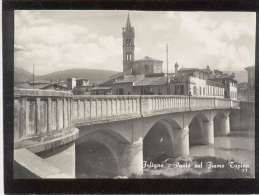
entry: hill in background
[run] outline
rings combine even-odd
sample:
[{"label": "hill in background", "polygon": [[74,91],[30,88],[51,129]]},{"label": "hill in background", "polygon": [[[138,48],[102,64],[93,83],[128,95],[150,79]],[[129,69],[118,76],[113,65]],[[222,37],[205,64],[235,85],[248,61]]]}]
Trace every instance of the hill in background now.
[{"label": "hill in background", "polygon": [[106,70],[88,69],[67,69],[69,70],[59,71],[36,77],[40,80],[65,80],[72,77],[83,78],[90,80],[90,82],[94,83],[98,83],[98,82],[107,80],[111,76],[117,73],[119,73],[118,72]]},{"label": "hill in background", "polygon": [[31,81],[33,78],[31,73],[21,68],[14,68],[14,83],[21,82]]},{"label": "hill in background", "polygon": [[[47,80],[51,81],[60,80],[65,80],[72,77],[83,78],[90,80],[90,82],[95,83],[96,83],[107,80],[111,76],[118,73],[119,72],[106,70],[88,69],[69,69],[62,71],[58,71],[44,75],[37,75],[35,76],[35,80]],[[15,68],[14,73],[14,81],[17,82],[31,81],[32,79],[32,74],[28,72],[21,68]]]},{"label": "hill in background", "polygon": [[[62,71],[58,71],[44,75],[37,75],[35,76],[35,80],[47,80],[51,81],[60,80],[66,80],[67,78],[76,77],[84,78],[90,80],[90,82],[94,83],[98,83],[109,79],[109,77],[113,75],[119,73],[115,71],[104,70],[90,69],[69,69]],[[32,81],[32,73],[29,72],[21,68],[16,67],[14,70],[14,81],[15,83],[20,82]],[[240,71],[234,71],[235,75],[235,77],[239,83],[242,82],[247,82],[247,72],[244,70]],[[229,71],[223,71],[229,74],[233,72]]]}]

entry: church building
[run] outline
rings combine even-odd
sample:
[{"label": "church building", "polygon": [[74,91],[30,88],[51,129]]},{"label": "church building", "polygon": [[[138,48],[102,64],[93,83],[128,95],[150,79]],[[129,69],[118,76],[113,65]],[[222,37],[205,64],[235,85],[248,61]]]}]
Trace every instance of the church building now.
[{"label": "church building", "polygon": [[130,75],[147,74],[162,73],[162,63],[164,63],[160,60],[157,60],[147,56],[146,55],[143,59],[135,60],[135,33],[134,28],[131,24],[129,14],[128,15],[126,25],[123,29],[122,33],[123,41],[123,71],[124,75]]},{"label": "church building", "polygon": [[112,94],[126,95],[153,94],[163,94],[166,92],[167,84],[167,80],[165,76],[162,71],[162,67],[163,61],[159,60],[146,56],[141,59],[135,60],[135,32],[134,28],[131,24],[129,14],[128,15],[125,27],[122,28],[122,36],[123,40],[122,44],[123,56],[123,73],[115,78],[112,87]]}]

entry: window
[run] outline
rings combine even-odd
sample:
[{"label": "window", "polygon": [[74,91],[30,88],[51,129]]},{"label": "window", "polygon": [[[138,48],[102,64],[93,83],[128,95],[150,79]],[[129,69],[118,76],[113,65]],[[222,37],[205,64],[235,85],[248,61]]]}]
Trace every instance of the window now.
[{"label": "window", "polygon": [[124,92],[123,88],[118,88],[118,95],[123,95],[124,93]]},{"label": "window", "polygon": [[175,88],[175,94],[178,95],[183,95],[184,93],[184,86],[182,85],[176,85]]},{"label": "window", "polygon": [[132,40],[130,39],[126,39],[126,46],[132,46],[133,44],[132,45]]},{"label": "window", "polygon": [[196,95],[197,95],[197,90],[196,86],[193,86],[193,94]]},{"label": "window", "polygon": [[152,94],[152,88],[150,87],[144,87],[144,94],[148,95]]},{"label": "window", "polygon": [[132,53],[126,53],[126,61],[132,61],[133,60],[133,56]]},{"label": "window", "polygon": [[203,88],[203,94],[205,97],[205,88]]},{"label": "window", "polygon": [[162,89],[158,88],[158,94],[161,95],[162,93],[161,94],[161,90]]},{"label": "window", "polygon": [[144,65],[145,69],[145,73],[148,73],[149,71],[149,66],[146,64]]},{"label": "window", "polygon": [[183,95],[184,95],[184,86],[182,84],[180,87],[180,94]]},{"label": "window", "polygon": [[200,94],[201,96],[202,94],[202,88],[201,87],[199,88]]}]

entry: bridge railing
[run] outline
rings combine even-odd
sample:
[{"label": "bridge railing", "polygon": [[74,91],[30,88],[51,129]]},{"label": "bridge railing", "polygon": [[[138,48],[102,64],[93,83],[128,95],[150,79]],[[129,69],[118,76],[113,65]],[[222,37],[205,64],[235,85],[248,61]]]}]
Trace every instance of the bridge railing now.
[{"label": "bridge railing", "polygon": [[167,112],[171,110],[178,111],[182,111],[186,109],[188,104],[188,99],[186,96],[182,96],[174,95],[175,96],[169,95],[162,95],[164,96],[158,95],[147,95],[143,96],[140,96],[141,106],[141,113],[145,115],[150,114],[157,112]]},{"label": "bridge railing", "polygon": [[144,96],[140,96],[141,102],[141,114],[148,115],[158,112],[160,113],[163,112],[179,112],[192,110],[215,109],[221,109],[238,108],[239,106],[239,102],[228,99],[219,98],[211,97],[204,97],[190,96],[168,95],[146,95]]},{"label": "bridge railing", "polygon": [[65,130],[70,128],[72,125],[70,113],[71,107],[72,94],[68,92],[64,92],[48,90],[41,90],[19,89],[15,89],[14,94],[14,142],[26,139],[31,138],[43,137],[51,134],[60,133]]},{"label": "bridge railing", "polygon": [[193,97],[189,97],[189,109],[192,110],[193,110],[210,109],[215,108],[215,98],[207,97],[203,97],[191,96]]},{"label": "bridge railing", "polygon": [[231,100],[227,99],[219,98],[215,98],[215,107],[218,108],[231,108]]},{"label": "bridge railing", "polygon": [[24,138],[42,136],[65,130],[74,125],[74,123],[95,123],[104,121],[128,119],[157,114],[164,113],[181,112],[193,110],[214,109],[222,109],[239,108],[239,102],[232,100],[220,98],[170,95],[146,95],[142,96],[138,95],[107,95],[103,96],[97,95],[74,95],[68,92],[40,90],[32,90],[16,89],[14,96],[14,132],[15,140],[19,140]]},{"label": "bridge railing", "polygon": [[78,95],[73,97],[72,106],[72,119],[74,122],[87,121],[97,121],[101,119],[105,120],[121,118],[127,118],[141,115],[140,114],[140,103],[139,96],[121,95],[116,96],[116,95],[103,96],[97,95],[93,96],[85,95]]},{"label": "bridge railing", "polygon": [[240,102],[236,100],[232,100],[231,103],[231,108],[240,108]]}]

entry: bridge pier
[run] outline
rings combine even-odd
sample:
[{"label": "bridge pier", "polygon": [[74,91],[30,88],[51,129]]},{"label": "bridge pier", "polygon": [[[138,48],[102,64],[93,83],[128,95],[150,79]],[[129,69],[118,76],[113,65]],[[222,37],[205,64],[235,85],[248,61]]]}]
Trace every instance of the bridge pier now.
[{"label": "bridge pier", "polygon": [[230,132],[230,125],[229,112],[227,112],[223,114],[222,115],[220,118],[221,119],[217,121],[218,125],[217,123],[218,128],[216,130],[218,136],[224,136],[229,134]]},{"label": "bridge pier", "polygon": [[142,138],[138,138],[140,139],[126,146],[124,152],[122,156],[120,171],[119,171],[122,175],[127,176],[138,175],[142,175],[143,173],[143,142]]},{"label": "bridge pier", "polygon": [[225,113],[223,119],[221,123],[222,129],[222,134],[224,135],[228,135],[230,132],[230,126],[229,113]]},{"label": "bridge pier", "polygon": [[212,118],[211,120],[203,122],[203,127],[204,129],[203,134],[204,132],[203,139],[204,137],[203,141],[204,143],[202,144],[214,144],[214,122]]},{"label": "bridge pier", "polygon": [[175,139],[174,149],[174,153],[176,157],[179,156],[188,156],[189,154],[189,128],[188,126],[178,130]]}]

